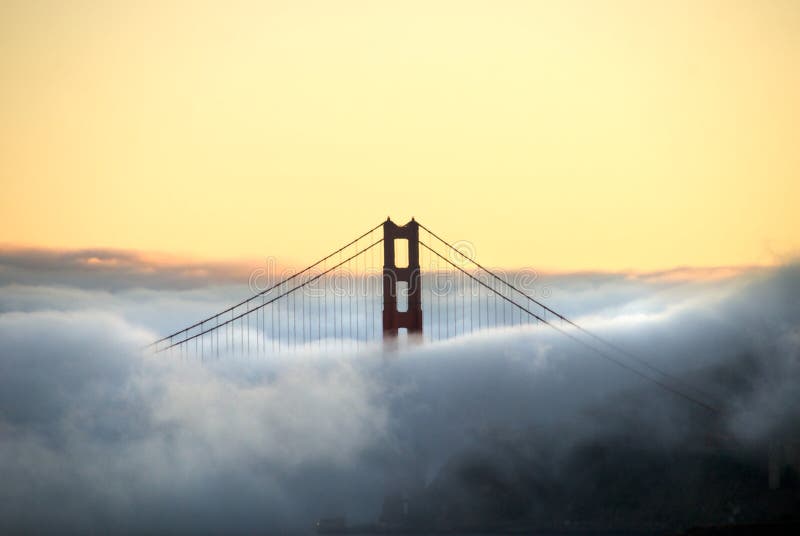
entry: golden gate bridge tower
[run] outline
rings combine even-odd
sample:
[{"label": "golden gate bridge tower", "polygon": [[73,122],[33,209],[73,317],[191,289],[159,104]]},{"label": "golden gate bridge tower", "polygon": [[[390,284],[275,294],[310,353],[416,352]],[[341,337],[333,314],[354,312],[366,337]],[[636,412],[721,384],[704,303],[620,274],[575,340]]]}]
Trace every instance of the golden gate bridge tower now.
[{"label": "golden gate bridge tower", "polygon": [[[384,257],[383,276],[383,304],[382,323],[384,340],[390,340],[398,336],[399,329],[405,328],[409,336],[422,334],[423,328],[422,305],[422,294],[419,258],[419,225],[414,219],[400,227],[388,218],[383,224]],[[398,266],[397,243],[407,248],[407,266]],[[398,310],[398,297],[402,297],[407,306],[402,310]]]}]

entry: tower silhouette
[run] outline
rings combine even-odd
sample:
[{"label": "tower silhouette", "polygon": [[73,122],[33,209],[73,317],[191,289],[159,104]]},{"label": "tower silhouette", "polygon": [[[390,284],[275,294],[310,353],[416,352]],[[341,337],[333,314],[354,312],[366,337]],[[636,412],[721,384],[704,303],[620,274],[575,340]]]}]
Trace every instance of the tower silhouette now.
[{"label": "tower silhouette", "polygon": [[[384,241],[383,294],[383,336],[384,340],[396,338],[399,328],[406,328],[409,335],[415,334],[420,335],[423,329],[420,268],[419,263],[419,224],[413,219],[404,225],[398,226],[388,218],[383,224]],[[403,239],[407,241],[408,246],[408,265],[404,267],[397,266],[397,259],[395,247],[395,239]],[[407,282],[407,299],[408,307],[406,311],[398,311],[398,282]]]}]

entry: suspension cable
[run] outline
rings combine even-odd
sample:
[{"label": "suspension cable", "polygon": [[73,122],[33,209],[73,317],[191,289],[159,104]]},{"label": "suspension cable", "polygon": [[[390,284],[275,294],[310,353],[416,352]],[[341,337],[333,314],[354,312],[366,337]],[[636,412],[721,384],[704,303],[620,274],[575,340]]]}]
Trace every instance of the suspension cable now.
[{"label": "suspension cable", "polygon": [[[419,222],[420,227],[424,229],[431,235],[450,249],[488,274],[493,278],[535,304],[554,315],[560,320],[572,326],[584,334],[662,376],[681,385],[685,388],[705,397],[716,399],[713,395],[692,385],[672,374],[652,364],[645,359],[592,332],[518,288],[479,263],[476,259],[464,253]],[[539,321],[545,321],[539,317]]]},{"label": "suspension cable", "polygon": [[[693,403],[713,413],[720,414],[720,410],[692,396],[664,383],[656,378],[650,376],[581,339],[571,334],[562,328],[543,318],[505,295],[501,294],[499,296],[509,303],[574,341],[593,351],[599,355],[625,369],[673,394]],[[421,245],[449,264],[488,289],[493,290],[491,287],[434,250],[422,241],[419,241]]]},{"label": "suspension cable", "polygon": [[[296,278],[349,247],[382,226],[382,222],[330,254],[310,265],[266,289],[216,314],[210,316],[198,322],[155,341],[144,347],[147,349],[160,343],[168,340],[180,334],[188,331],[203,324],[208,321],[234,310],[238,307],[248,303],[258,297],[263,295]],[[190,339],[186,338],[184,341]]]},{"label": "suspension cable", "polygon": [[[302,288],[315,281],[328,273],[369,250],[383,241],[382,237],[359,252],[355,254],[300,284],[259,305],[255,308],[246,311],[206,330],[193,335],[157,351],[157,353],[187,342],[191,340],[202,336],[220,327],[224,326],[244,317],[292,293],[297,290]],[[186,330],[181,330],[180,333]]]}]

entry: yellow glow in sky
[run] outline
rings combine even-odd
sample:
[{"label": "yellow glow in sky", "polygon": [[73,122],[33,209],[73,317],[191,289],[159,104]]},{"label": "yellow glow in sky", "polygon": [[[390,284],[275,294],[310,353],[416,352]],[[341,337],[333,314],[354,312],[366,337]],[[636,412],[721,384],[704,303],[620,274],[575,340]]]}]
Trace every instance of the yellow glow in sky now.
[{"label": "yellow glow in sky", "polygon": [[773,263],[800,250],[800,1],[614,1],[232,2],[0,1],[0,243],[63,248],[98,246],[152,250],[215,258],[273,256],[291,261],[313,260],[390,215],[401,222],[412,215],[449,239],[474,241],[479,259],[496,266],[534,266],[546,269],[633,269]]}]

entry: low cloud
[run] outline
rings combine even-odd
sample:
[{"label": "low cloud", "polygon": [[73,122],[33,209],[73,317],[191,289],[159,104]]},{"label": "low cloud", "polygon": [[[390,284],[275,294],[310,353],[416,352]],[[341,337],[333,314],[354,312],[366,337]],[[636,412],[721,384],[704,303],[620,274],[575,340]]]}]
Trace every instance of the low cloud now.
[{"label": "low cloud", "polygon": [[[232,285],[242,281],[247,282],[253,269],[265,266],[265,261],[205,261],[168,255],[121,249],[101,248],[65,250],[0,246],[0,284],[65,286],[113,291],[136,288],[184,290],[212,285]],[[267,265],[277,275],[286,272],[287,268],[278,266],[273,262],[267,260]]]},{"label": "low cloud", "polygon": [[[163,311],[199,316],[230,299],[222,288],[153,291],[142,289],[114,293],[70,286],[44,287],[17,283],[0,288],[4,309],[0,316],[0,528],[0,532],[75,533],[98,532],[250,533],[277,529],[307,531],[315,518],[346,513],[351,520],[376,520],[385,494],[403,480],[427,486],[431,504],[477,501],[468,480],[489,470],[496,482],[527,482],[519,507],[530,516],[535,489],[568,489],[582,469],[581,456],[598,445],[624,445],[615,452],[688,452],[710,444],[738,449],[743,460],[776,440],[796,439],[800,423],[800,303],[800,268],[793,266],[681,283],[597,275],[552,277],[553,305],[561,304],[590,328],[707,395],[722,412],[716,415],[635,375],[542,325],[507,329],[385,353],[375,346],[356,352],[323,353],[312,349],[258,358],[235,356],[212,360],[146,355],[140,349],[171,321]],[[606,464],[633,463],[606,455]]]}]

